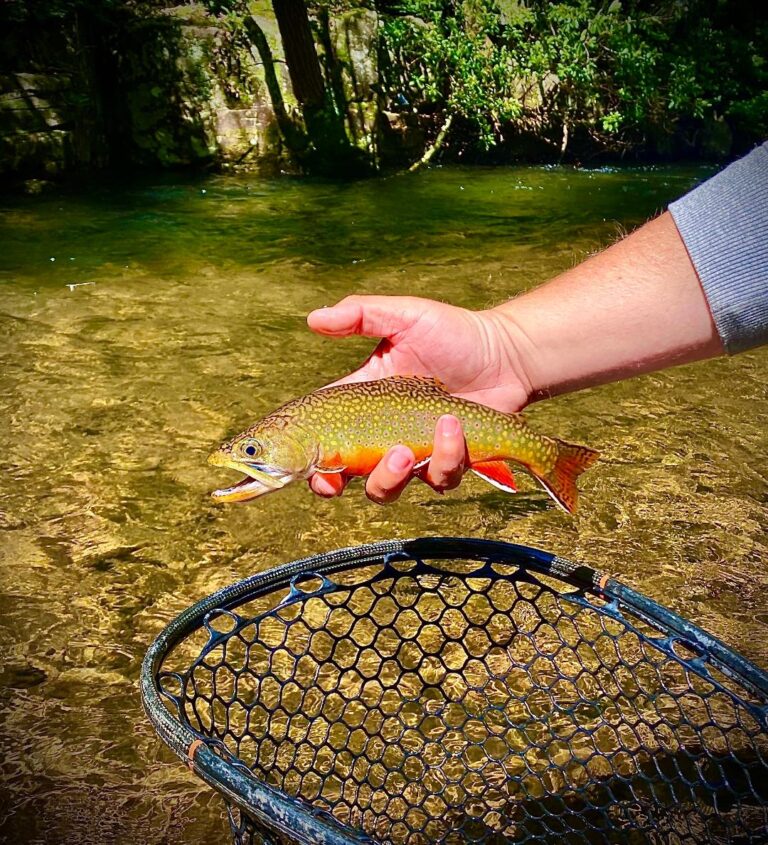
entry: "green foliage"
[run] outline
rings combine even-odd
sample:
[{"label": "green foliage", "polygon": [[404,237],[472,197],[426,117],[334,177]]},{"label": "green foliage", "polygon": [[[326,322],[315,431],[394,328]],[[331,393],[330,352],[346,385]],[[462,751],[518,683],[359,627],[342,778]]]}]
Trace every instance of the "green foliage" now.
[{"label": "green foliage", "polygon": [[768,91],[763,91],[754,97],[733,102],[728,110],[728,116],[737,128],[749,128],[762,138],[768,138]]},{"label": "green foliage", "polygon": [[[381,41],[378,84],[373,86],[386,110],[417,112],[432,124],[441,143],[446,136],[437,127],[450,126],[447,142],[486,149],[520,136],[547,144],[553,154],[631,151],[725,155],[742,151],[768,135],[768,7],[753,0],[349,0],[309,0],[318,52],[323,60],[328,107],[297,120],[297,106],[276,73],[269,43],[256,21],[272,7],[272,0],[201,0],[189,7],[165,0],[5,0],[0,3],[0,71],[65,75],[71,80],[67,91],[56,96],[66,120],[84,134],[103,124],[120,157],[159,146],[161,161],[196,159],[210,140],[205,130],[206,108],[222,93],[230,108],[259,103],[266,92],[255,86],[254,62],[260,62],[284,142],[298,159],[326,147],[328,160],[344,157],[338,151],[348,147],[339,118],[350,111],[336,74],[347,59],[329,37],[335,15],[373,3],[379,13]],[[213,39],[199,35],[214,19],[217,32]],[[337,141],[329,145],[323,135],[329,127]],[[181,26],[195,15],[195,28]],[[375,108],[374,101],[354,108]]]},{"label": "green foliage", "polygon": [[749,4],[703,0],[642,2],[638,0],[567,0],[559,2],[503,0],[405,0],[384,4],[383,45],[388,59],[385,86],[394,108],[406,101],[422,112],[439,110],[466,118],[477,130],[477,140],[486,147],[501,140],[506,129],[535,134],[563,151],[576,130],[600,148],[619,151],[685,132],[723,116],[757,138],[765,125],[765,98],[768,87],[768,26]]},{"label": "green foliage", "polygon": [[443,4],[437,0],[410,0],[401,5],[402,15],[386,18],[383,23],[382,34],[385,49],[394,59],[389,68],[389,82],[396,90],[396,94],[411,102],[424,101],[466,118],[476,126],[481,142],[486,146],[494,144],[502,124],[520,117],[521,105],[516,95],[510,47],[503,38],[503,25],[499,14],[487,9],[482,2],[464,4],[453,14],[447,14]]}]

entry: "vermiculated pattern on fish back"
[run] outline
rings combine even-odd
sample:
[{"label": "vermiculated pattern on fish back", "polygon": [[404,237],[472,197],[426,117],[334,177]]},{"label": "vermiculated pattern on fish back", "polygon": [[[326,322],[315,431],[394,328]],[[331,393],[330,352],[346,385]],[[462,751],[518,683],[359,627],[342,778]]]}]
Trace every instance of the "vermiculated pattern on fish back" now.
[{"label": "vermiculated pattern on fish back", "polygon": [[475,461],[506,459],[517,443],[518,462],[548,472],[554,465],[558,453],[554,440],[534,434],[520,415],[504,413],[451,395],[435,380],[415,377],[399,377],[327,388],[302,398],[278,410],[294,414],[296,421],[308,427],[329,448],[342,444],[348,447],[358,444],[388,448],[397,443],[431,445],[437,421],[444,414],[452,414],[461,420],[466,439],[475,446],[470,452]]}]

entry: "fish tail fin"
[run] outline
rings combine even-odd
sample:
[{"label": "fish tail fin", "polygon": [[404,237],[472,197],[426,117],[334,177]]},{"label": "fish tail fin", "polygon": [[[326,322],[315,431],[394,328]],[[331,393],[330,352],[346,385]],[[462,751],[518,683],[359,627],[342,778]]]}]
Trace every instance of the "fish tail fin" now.
[{"label": "fish tail fin", "polygon": [[558,505],[568,513],[572,513],[576,510],[578,502],[578,491],[576,485],[577,478],[599,458],[599,452],[584,446],[577,445],[554,439],[558,452],[557,460],[553,469],[545,474],[536,473],[536,476]]}]

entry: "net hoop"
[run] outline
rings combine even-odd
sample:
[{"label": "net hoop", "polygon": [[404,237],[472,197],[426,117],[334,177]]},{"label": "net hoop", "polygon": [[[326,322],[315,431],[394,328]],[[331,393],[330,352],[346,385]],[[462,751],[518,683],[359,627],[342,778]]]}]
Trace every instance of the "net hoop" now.
[{"label": "net hoop", "polygon": [[[254,575],[222,589],[192,605],[167,625],[148,649],[141,668],[140,687],[144,709],[160,737],[185,764],[233,805],[268,829],[292,842],[308,845],[375,845],[376,840],[337,821],[330,813],[268,785],[223,748],[221,743],[200,734],[170,710],[159,681],[163,664],[176,645],[205,624],[213,612],[231,614],[236,626],[247,622],[233,612],[243,604],[285,587],[296,593],[296,579],[310,574],[322,578],[351,569],[406,559],[455,560],[506,562],[518,566],[521,571],[551,577],[578,590],[568,597],[628,626],[670,659],[735,699],[734,693],[719,682],[712,668],[750,692],[753,701],[736,698],[768,735],[768,674],[696,625],[600,571],[534,548],[497,541],[457,538],[436,537],[379,542],[306,557]],[[632,620],[640,620],[659,634],[650,638],[633,627]],[[675,648],[680,644],[695,656],[684,659]],[[599,608],[590,602],[591,596],[601,599]]]}]

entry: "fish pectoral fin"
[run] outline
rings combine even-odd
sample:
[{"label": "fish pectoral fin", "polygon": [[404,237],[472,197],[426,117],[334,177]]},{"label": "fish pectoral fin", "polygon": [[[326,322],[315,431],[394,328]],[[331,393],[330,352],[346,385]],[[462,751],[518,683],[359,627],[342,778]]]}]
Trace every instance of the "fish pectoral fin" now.
[{"label": "fish pectoral fin", "polygon": [[489,461],[485,462],[475,463],[471,465],[471,470],[480,477],[495,487],[509,493],[517,493],[517,488],[512,471],[505,461]]},{"label": "fish pectoral fin", "polygon": [[315,472],[323,474],[335,474],[343,472],[347,469],[346,465],[335,467],[324,467],[320,466],[316,467]]}]

